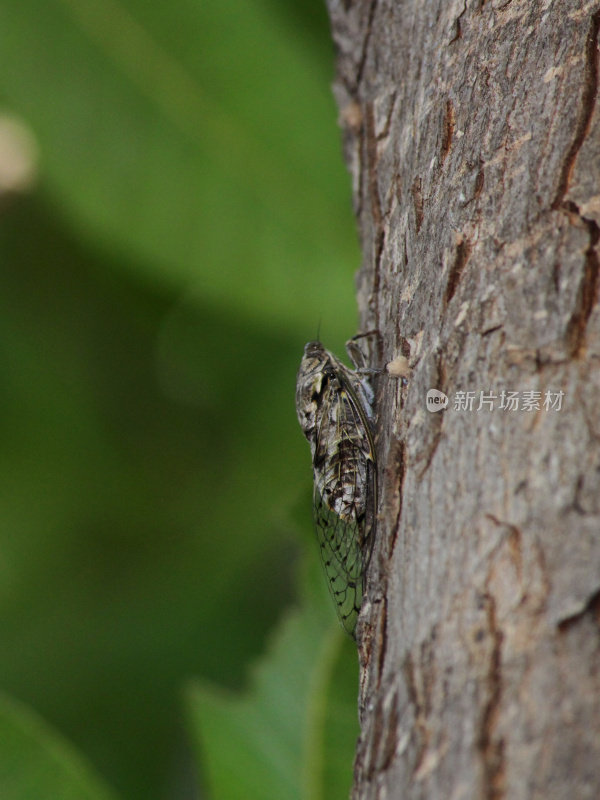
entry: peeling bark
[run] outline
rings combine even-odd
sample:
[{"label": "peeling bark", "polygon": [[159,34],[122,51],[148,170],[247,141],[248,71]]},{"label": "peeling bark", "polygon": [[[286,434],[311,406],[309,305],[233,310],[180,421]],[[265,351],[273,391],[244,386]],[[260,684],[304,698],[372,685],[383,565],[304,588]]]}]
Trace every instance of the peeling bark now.
[{"label": "peeling bark", "polygon": [[[336,89],[363,253],[358,290],[363,329],[381,331],[384,362],[406,354],[413,370],[407,384],[381,377],[378,389],[378,437],[379,485],[378,530],[359,627],[361,734],[356,753],[354,798],[473,800],[595,798],[600,796],[600,115],[598,106],[600,1],[551,0],[327,0],[338,54]],[[500,410],[501,392],[564,392],[561,410]],[[447,409],[431,414],[424,399],[431,388],[451,398]],[[473,411],[455,409],[456,392],[475,392]],[[493,409],[481,399],[497,396]]]}]

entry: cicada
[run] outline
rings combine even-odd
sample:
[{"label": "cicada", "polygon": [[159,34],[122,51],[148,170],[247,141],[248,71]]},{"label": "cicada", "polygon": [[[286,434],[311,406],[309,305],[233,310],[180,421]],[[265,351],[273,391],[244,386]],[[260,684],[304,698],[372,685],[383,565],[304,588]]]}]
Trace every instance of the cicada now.
[{"label": "cicada", "polygon": [[[311,447],[314,483],[313,505],[315,526],[323,565],[342,626],[353,636],[363,596],[365,573],[371,552],[374,530],[376,491],[376,461],[373,430],[373,392],[364,370],[349,368],[317,341],[306,344],[297,377],[296,406],[299,423]],[[356,350],[349,342],[346,349],[356,362]]]}]

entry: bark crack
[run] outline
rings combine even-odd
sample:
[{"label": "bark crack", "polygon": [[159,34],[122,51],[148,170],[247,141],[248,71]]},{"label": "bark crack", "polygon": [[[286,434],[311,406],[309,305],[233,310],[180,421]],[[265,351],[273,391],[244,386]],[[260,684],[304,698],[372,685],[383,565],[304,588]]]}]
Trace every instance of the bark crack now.
[{"label": "bark crack", "polygon": [[457,245],[454,261],[450,269],[444,297],[444,301],[447,306],[454,295],[463,273],[471,252],[471,247],[470,242],[463,237]]},{"label": "bark crack", "polygon": [[568,630],[580,622],[583,618],[590,614],[600,628],[600,589],[597,589],[589,598],[584,607],[578,612],[560,620],[558,625],[558,629],[563,632]]},{"label": "bark crack", "polygon": [[385,771],[390,767],[395,755],[397,747],[397,737],[400,720],[397,698],[397,694],[394,694],[391,711],[387,721],[387,736],[384,741],[380,761],[380,770]]},{"label": "bark crack", "polygon": [[455,126],[455,113],[454,106],[451,99],[447,99],[443,124],[443,131],[441,151],[441,162],[443,163],[450,151],[453,141]]},{"label": "bark crack", "polygon": [[495,600],[489,592],[485,598],[488,631],[492,639],[492,650],[490,656],[487,678],[488,698],[484,708],[481,723],[479,743],[483,757],[483,791],[482,796],[487,800],[501,800],[505,794],[505,763],[504,740],[496,736],[494,731],[500,711],[502,694],[501,648],[503,636],[501,629],[497,626]]},{"label": "bark crack", "polygon": [[406,472],[406,450],[404,444],[401,440],[394,439],[392,443],[391,455],[388,461],[390,465],[386,479],[388,487],[391,481],[395,483],[394,492],[397,496],[397,508],[388,548],[388,554],[390,558],[394,550],[399,533],[400,523],[403,505],[403,490]]},{"label": "bark crack", "polygon": [[600,228],[594,220],[583,216],[576,203],[565,199],[578,155],[590,129],[596,105],[599,75],[598,36],[600,28],[600,8],[591,18],[587,39],[584,75],[585,75],[581,104],[582,110],[577,124],[573,141],[567,153],[561,172],[556,195],[552,205],[552,210],[561,210],[576,217],[588,229],[589,243],[585,253],[584,271],[573,313],[567,327],[567,342],[571,358],[578,358],[584,351],[588,321],[597,300],[600,265],[596,246],[600,238]]},{"label": "bark crack", "polygon": [[389,135],[391,127],[392,120],[396,105],[397,97],[397,92],[394,91],[391,96],[390,106],[386,117],[385,122],[381,131],[376,137],[378,142],[385,140]]},{"label": "bark crack", "polygon": [[586,52],[584,74],[584,85],[581,102],[582,110],[575,131],[575,136],[569,149],[562,168],[555,198],[552,204],[552,209],[558,209],[564,201],[578,154],[589,132],[596,103],[598,87],[598,49],[597,42],[600,25],[600,9],[592,16],[586,46]]},{"label": "bark crack", "polygon": [[585,252],[585,264],[575,306],[567,327],[567,344],[572,358],[577,358],[584,352],[588,320],[596,303],[598,292],[598,278],[600,267],[596,246],[600,238],[600,229],[595,221],[582,215],[576,203],[565,199],[579,152],[590,130],[598,93],[598,33],[600,29],[600,9],[591,17],[585,52],[584,84],[581,100],[581,110],[574,137],[562,167],[555,198],[552,204],[552,210],[561,210],[576,217],[587,229],[589,237],[589,244]]},{"label": "bark crack", "polygon": [[417,739],[415,746],[416,749],[413,770],[413,776],[417,773],[424,760],[429,744],[430,736],[428,728],[424,704],[421,699],[421,693],[417,682],[416,667],[409,652],[403,666],[404,677],[409,699],[413,707],[415,717],[414,722],[414,728]]},{"label": "bark crack", "polygon": [[441,426],[442,428],[442,417],[440,413],[435,417],[437,430],[436,429],[433,435],[433,439],[428,449],[424,466],[418,474],[419,480],[422,480],[431,466],[434,457],[442,437]]},{"label": "bark crack", "polygon": [[367,27],[363,41],[360,59],[357,67],[355,88],[357,89],[361,82],[366,61],[369,43],[373,27],[373,22],[378,1],[379,0],[372,0],[369,10],[367,25]]},{"label": "bark crack", "polygon": [[597,243],[600,239],[600,228],[594,220],[581,215],[579,208],[574,202],[563,203],[563,208],[576,215],[586,228],[589,236],[589,243],[586,249],[583,274],[578,291],[575,307],[567,326],[567,339],[570,355],[574,358],[578,358],[585,348],[587,325],[592,312],[596,304],[598,293],[598,282],[600,270],[600,262],[596,248]]},{"label": "bark crack", "polygon": [[455,20],[454,23],[455,29],[455,33],[454,37],[450,40],[449,44],[452,44],[462,38],[462,26],[461,22],[462,18],[465,14],[467,9],[467,1],[465,0],[463,8],[461,12]]},{"label": "bark crack", "polygon": [[424,214],[424,207],[422,191],[422,184],[421,180],[418,176],[413,182],[411,189],[411,194],[412,194],[415,213],[416,234],[419,234],[422,223]]},{"label": "bark crack", "polygon": [[378,309],[381,262],[385,241],[385,233],[377,177],[377,142],[375,130],[375,121],[373,103],[368,103],[365,110],[365,139],[367,162],[368,186],[374,230],[374,261],[372,294],[374,305],[375,326],[379,328],[379,316]]},{"label": "bark crack", "polygon": [[384,670],[385,659],[387,647],[387,592],[383,598],[381,611],[378,622],[378,633],[379,633],[377,665],[377,688],[379,688],[381,684],[381,680]]},{"label": "bark crack", "polygon": [[[522,583],[523,563],[522,536],[521,530],[515,525],[509,522],[502,520],[490,513],[486,513],[485,517],[498,527],[503,528],[506,532],[498,544],[498,548],[507,542],[508,548],[508,552],[517,574],[518,583]],[[496,552],[497,546],[494,550]]]}]

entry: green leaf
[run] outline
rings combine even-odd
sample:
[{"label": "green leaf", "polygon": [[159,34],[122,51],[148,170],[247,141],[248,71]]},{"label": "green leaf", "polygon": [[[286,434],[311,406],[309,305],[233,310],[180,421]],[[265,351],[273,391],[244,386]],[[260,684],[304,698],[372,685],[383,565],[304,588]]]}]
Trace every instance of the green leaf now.
[{"label": "green leaf", "polygon": [[338,623],[319,568],[313,562],[304,574],[302,607],[288,614],[279,627],[265,657],[255,666],[247,694],[235,695],[206,682],[198,682],[190,692],[192,722],[203,770],[207,774],[213,800],[239,800],[259,797],[263,800],[334,800],[348,797],[354,748],[358,731],[356,704],[357,662],[355,645],[344,633]]},{"label": "green leaf", "polygon": [[0,694],[0,797],[4,800],[115,800],[116,796],[100,780],[81,756],[59,735],[28,709],[15,701]]},{"label": "green leaf", "polygon": [[197,296],[264,320],[312,330],[323,313],[352,327],[353,290],[352,274],[359,260],[349,201],[349,181],[343,169],[334,103],[329,87],[333,64],[323,65],[321,50],[307,37],[299,37],[292,19],[275,13],[258,0],[210,0],[203,2],[148,3],[144,0],[5,0],[0,11],[0,96],[30,124],[40,144],[44,185],[81,235],[121,253],[143,279],[177,289],[192,287]]}]

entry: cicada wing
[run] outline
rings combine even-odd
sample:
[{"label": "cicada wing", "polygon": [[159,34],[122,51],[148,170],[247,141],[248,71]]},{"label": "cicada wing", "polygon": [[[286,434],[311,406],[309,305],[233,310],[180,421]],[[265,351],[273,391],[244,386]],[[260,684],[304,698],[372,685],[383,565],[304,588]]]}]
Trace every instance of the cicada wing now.
[{"label": "cicada wing", "polygon": [[314,518],[321,559],[338,615],[345,630],[353,637],[362,601],[365,585],[365,576],[371,554],[374,536],[375,464],[369,461],[367,473],[368,477],[368,500],[366,513],[343,518],[330,508],[316,488],[314,494]]},{"label": "cicada wing", "polygon": [[321,358],[314,375],[320,379],[308,384],[311,394],[305,405],[313,411],[314,425],[306,427],[305,433],[311,444],[314,478],[314,518],[322,561],[340,620],[348,633],[353,634],[362,600],[365,572],[370,553],[376,497],[375,482],[375,447],[371,429],[372,413],[372,391],[366,380],[351,370],[330,353],[315,345],[313,349]]},{"label": "cicada wing", "polygon": [[361,522],[356,520],[344,520],[328,507],[319,493],[315,490],[314,503],[314,515],[315,525],[322,563],[328,580],[328,584],[342,625],[349,634],[353,636],[363,594],[365,565],[362,543]]}]

